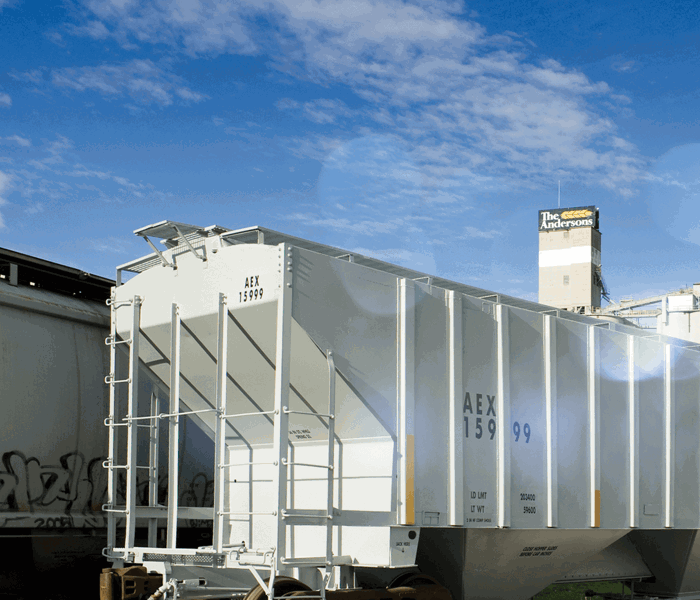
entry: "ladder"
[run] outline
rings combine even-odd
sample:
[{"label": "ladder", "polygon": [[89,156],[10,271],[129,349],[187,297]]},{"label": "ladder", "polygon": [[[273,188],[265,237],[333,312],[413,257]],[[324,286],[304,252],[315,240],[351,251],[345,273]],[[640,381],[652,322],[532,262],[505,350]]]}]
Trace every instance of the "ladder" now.
[{"label": "ladder", "polygon": [[[248,567],[271,600],[274,587],[274,579],[281,569],[297,566],[324,567],[322,594],[325,599],[325,588],[333,585],[333,550],[332,546],[333,518],[335,413],[335,364],[332,350],[326,353],[329,379],[328,388],[328,412],[323,414],[312,411],[290,410],[289,405],[289,373],[291,330],[291,293],[283,293],[278,303],[275,375],[275,398],[273,410],[227,414],[226,384],[228,308],[226,296],[219,294],[216,397],[218,416],[215,434],[215,453],[216,457],[213,552],[220,553],[241,546],[224,543],[224,518],[232,516],[248,517],[272,515],[275,519],[275,546],[267,550],[238,552],[238,563]],[[270,464],[276,469],[272,484],[276,487],[277,507],[272,513],[249,510],[245,512],[225,510],[225,487],[227,468]],[[239,418],[256,416],[272,418],[273,430],[273,463],[256,461],[226,462],[225,425]],[[289,415],[305,415],[324,419],[327,424],[327,460],[325,464],[302,463],[289,460]],[[294,481],[289,472],[297,465],[327,470],[327,496],[325,510],[287,509],[287,486]],[[287,527],[297,525],[316,525],[322,523],[326,528],[325,551],[322,557],[294,558],[286,556]],[[270,569],[270,579],[266,584],[257,569]],[[261,563],[253,558],[263,558]]]},{"label": "ladder", "polygon": [[[139,339],[141,298],[136,296],[129,300],[116,300],[114,289],[106,304],[111,307],[110,336],[104,341],[110,348],[110,371],[104,382],[109,385],[109,414],[103,423],[109,428],[108,457],[102,464],[108,470],[107,503],[102,506],[102,510],[107,513],[107,555],[116,547],[117,514],[125,517],[125,533],[124,548],[132,548],[134,544],[137,510],[136,501],[137,469],[148,469],[149,507],[157,507],[158,479],[158,420],[157,413],[159,400],[156,392],[151,395],[151,416],[138,418]],[[149,466],[136,465],[138,437],[138,428],[150,429],[149,450]],[[120,339],[117,332],[117,310],[131,306],[130,332],[128,339]],[[123,344],[128,348],[128,373],[126,379],[118,379],[117,368],[117,348]],[[125,465],[116,464],[118,445],[118,427],[127,427],[127,456]],[[117,386],[125,385],[127,389],[127,413],[121,422],[117,422]],[[125,507],[117,507],[118,470],[126,470]],[[151,518],[148,522],[148,544],[155,546],[157,535],[157,518]],[[138,423],[144,419],[150,420],[149,424]]]},{"label": "ladder", "polygon": [[[280,529],[286,540],[286,527],[296,524],[303,524],[306,519],[308,524],[315,524],[320,520],[326,526],[325,554],[321,559],[317,558],[292,558],[280,557],[280,564],[288,566],[313,566],[322,561],[324,569],[323,585],[321,591],[321,595],[325,600],[325,589],[333,585],[333,560],[332,541],[334,510],[333,503],[334,465],[335,411],[335,364],[332,350],[327,350],[326,355],[327,359],[329,383],[328,388],[328,412],[324,414],[308,411],[295,411],[283,406],[283,411],[286,415],[295,414],[311,416],[327,419],[327,430],[328,434],[327,449],[327,462],[323,464],[292,462],[283,459],[284,465],[288,468],[295,466],[303,466],[323,469],[327,470],[327,488],[326,507],[324,511],[282,509],[279,517]],[[288,426],[286,431],[282,431],[283,441],[288,439]],[[287,480],[294,481],[287,475]]]}]

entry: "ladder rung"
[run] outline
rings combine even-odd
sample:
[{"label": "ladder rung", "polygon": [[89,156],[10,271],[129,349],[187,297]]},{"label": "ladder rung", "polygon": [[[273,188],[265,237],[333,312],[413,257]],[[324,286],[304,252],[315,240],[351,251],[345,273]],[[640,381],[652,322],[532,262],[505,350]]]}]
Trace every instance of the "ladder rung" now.
[{"label": "ladder rung", "polygon": [[331,419],[334,419],[335,415],[331,414],[325,414],[307,411],[303,411],[291,410],[284,406],[284,414],[293,414],[306,415],[318,417],[323,417]]},{"label": "ladder rung", "polygon": [[266,461],[251,461],[253,462],[232,463],[228,463],[220,465],[219,468],[224,468],[242,466],[262,465],[277,466],[277,461],[272,462]]},{"label": "ladder rung", "polygon": [[113,374],[111,374],[106,376],[104,380],[106,384],[110,385],[113,384],[126,383],[130,383],[131,379],[130,378],[122,380],[115,380]]},{"label": "ladder rung", "polygon": [[242,417],[257,416],[272,415],[277,414],[277,410],[271,411],[262,411],[246,413],[230,414],[225,415],[221,415],[221,419],[228,418],[237,418]]},{"label": "ladder rung", "polygon": [[113,506],[107,504],[103,504],[101,508],[102,512],[109,512],[125,514],[129,514],[129,510],[116,509],[112,507]]},{"label": "ladder rung", "polygon": [[110,469],[128,469],[128,465],[111,465],[109,460],[106,460],[102,462],[102,463],[103,468]]},{"label": "ladder rung", "polygon": [[110,426],[110,425],[115,427],[124,426],[128,426],[128,424],[126,423],[115,423],[113,418],[109,417],[104,420],[104,425],[106,426]]},{"label": "ladder rung", "polygon": [[311,511],[307,512],[303,511],[291,511],[282,510],[282,519],[293,518],[323,519],[332,520],[333,516],[329,514],[325,511]]},{"label": "ladder rung", "polygon": [[302,566],[307,565],[311,566],[314,565],[325,565],[326,561],[325,557],[306,557],[302,558],[281,558],[281,562],[286,565],[298,565]]},{"label": "ladder rung", "polygon": [[262,516],[277,516],[277,511],[269,512],[245,512],[225,511],[221,511],[217,514],[221,516],[230,515],[239,516],[243,515]]},{"label": "ladder rung", "polygon": [[[102,462],[103,468],[110,469],[129,469],[129,465],[109,465],[109,459]],[[148,466],[144,466],[136,465],[135,468],[138,469],[142,469],[155,470],[155,467]]]},{"label": "ladder rung", "polygon": [[110,298],[106,300],[106,305],[109,306],[113,306],[114,308],[118,308],[122,306],[132,305],[133,304],[133,300],[124,300],[118,301],[112,297],[110,297]]},{"label": "ladder rung", "polygon": [[[147,420],[159,419],[161,417],[158,415],[152,415],[133,417],[127,415],[121,419],[125,421]],[[146,425],[146,427],[150,427],[150,425]]]},{"label": "ladder rung", "polygon": [[283,465],[288,466],[303,466],[319,468],[333,470],[334,466],[330,465],[314,464],[310,463],[292,462],[287,462],[285,458],[282,461]]},{"label": "ladder rung", "polygon": [[111,346],[114,347],[119,344],[131,344],[132,340],[132,338],[125,340],[120,340],[116,341],[110,336],[106,338],[105,339],[105,345]]},{"label": "ladder rung", "polygon": [[[210,412],[218,412],[218,409],[214,408],[210,409],[203,409],[199,410],[189,411],[174,413],[162,413],[156,416],[158,418],[166,418],[185,415],[201,413]],[[140,418],[142,417],[137,417]]]},{"label": "ladder rung", "polygon": [[114,308],[118,308],[121,306],[130,306],[135,302],[132,300],[118,300],[113,297],[109,297],[104,303],[108,306],[113,306]]}]

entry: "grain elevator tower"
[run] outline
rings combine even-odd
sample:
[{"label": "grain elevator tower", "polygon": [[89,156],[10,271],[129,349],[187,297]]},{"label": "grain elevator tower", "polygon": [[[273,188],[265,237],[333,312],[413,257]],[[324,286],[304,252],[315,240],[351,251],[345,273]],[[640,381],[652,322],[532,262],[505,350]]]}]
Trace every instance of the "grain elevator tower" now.
[{"label": "grain elevator tower", "polygon": [[539,211],[539,303],[579,313],[590,313],[592,308],[601,307],[601,293],[603,289],[601,270],[601,234],[599,230],[599,213],[597,208],[593,206],[543,210]]}]

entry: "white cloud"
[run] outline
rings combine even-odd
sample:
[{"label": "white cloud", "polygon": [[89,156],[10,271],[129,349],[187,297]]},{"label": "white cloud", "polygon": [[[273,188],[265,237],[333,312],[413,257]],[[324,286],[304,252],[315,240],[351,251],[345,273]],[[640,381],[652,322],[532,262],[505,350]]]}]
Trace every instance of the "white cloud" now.
[{"label": "white cloud", "polygon": [[300,106],[299,103],[289,98],[282,98],[276,101],[275,106],[280,110],[292,110],[297,108]]},{"label": "white cloud", "polygon": [[125,244],[123,239],[115,237],[111,237],[107,238],[103,238],[92,240],[89,243],[92,249],[98,252],[123,255],[128,253],[129,250]]},{"label": "white cloud", "polygon": [[0,107],[11,107],[12,103],[11,97],[8,94],[4,93],[0,93]]},{"label": "white cloud", "polygon": [[43,67],[22,73],[12,72],[8,74],[15,79],[19,81],[27,81],[32,83],[39,84],[44,83],[44,72],[47,70]]},{"label": "white cloud", "polygon": [[406,225],[406,220],[401,218],[388,219],[382,222],[375,220],[356,220],[345,218],[341,218],[327,217],[312,213],[293,213],[286,218],[290,219],[304,225],[329,229],[345,233],[351,233],[371,235],[395,233]]},{"label": "white cloud", "polygon": [[481,230],[472,226],[468,226],[464,228],[465,233],[460,239],[470,239],[474,238],[489,239],[493,239],[499,237],[504,233],[502,231],[492,230]]},{"label": "white cloud", "polygon": [[130,38],[140,42],[160,43],[174,46],[183,45],[189,53],[220,52],[254,53],[258,48],[244,22],[247,15],[256,13],[255,7],[244,1],[231,6],[226,2],[190,2],[171,3],[166,0],[137,2],[87,0],[86,4],[97,18],[79,29],[78,33],[98,38],[104,33],[97,23],[104,27],[104,21],[113,25],[112,35],[128,47]]},{"label": "white cloud", "polygon": [[590,93],[606,93],[611,90],[605,82],[599,82],[594,84],[590,82],[586,76],[579,72],[565,69],[561,64],[552,59],[543,62],[543,68],[532,68],[526,69],[526,76],[537,82],[544,84],[547,88],[560,88],[560,89],[583,94]]},{"label": "white cloud", "polygon": [[9,141],[13,141],[17,143],[18,145],[23,147],[27,147],[31,146],[31,140],[27,139],[15,134],[16,135],[5,137],[4,139]]},{"label": "white cloud", "polygon": [[621,73],[631,73],[637,71],[640,67],[640,63],[634,60],[629,60],[619,59],[612,62],[611,67],[614,70]]},{"label": "white cloud", "polygon": [[45,143],[42,149],[48,156],[38,159],[31,159],[26,163],[40,170],[50,170],[65,162],[64,158],[64,154],[73,148],[73,142],[65,136],[57,135],[55,140]]},{"label": "white cloud", "polygon": [[138,197],[145,191],[149,189],[149,186],[143,184],[130,182],[127,178],[113,174],[109,172],[91,169],[79,163],[75,163],[71,169],[66,171],[65,174],[71,177],[88,178],[95,178],[104,181],[111,181],[115,183],[123,189],[128,191]]},{"label": "white cloud", "polygon": [[202,94],[191,90],[185,87],[179,87],[175,89],[175,94],[185,101],[200,102],[210,97],[205,94]]},{"label": "white cloud", "polygon": [[201,102],[209,97],[204,94],[195,92],[183,85],[180,77],[158,66],[149,60],[133,60],[126,63],[106,65],[95,67],[65,68],[53,70],[51,74],[52,83],[57,86],[73,89],[81,92],[91,90],[108,97],[130,96],[134,101],[143,104],[155,104],[166,107],[173,103],[173,94],[188,102]]},{"label": "white cloud", "polygon": [[425,273],[435,273],[437,270],[436,261],[432,254],[419,252],[400,248],[381,249],[377,250],[362,247],[353,249],[353,252],[386,262],[403,266],[410,269]]},{"label": "white cloud", "polygon": [[[342,118],[365,116],[372,127],[389,127],[415,149],[414,155],[433,158],[414,161],[428,180],[435,181],[435,169],[465,167],[487,179],[497,177],[506,185],[536,187],[561,177],[610,188],[623,195],[630,194],[645,165],[632,144],[622,142],[614,122],[606,115],[604,101],[625,101],[613,95],[608,83],[591,81],[585,74],[549,58],[534,64],[525,51],[526,45],[511,34],[489,37],[481,25],[465,18],[462,2],[407,3],[402,0],[357,0],[349,3],[332,0],[239,0],[194,0],[178,4],[163,0],[86,0],[94,18],[124,42],[167,44],[174,50],[192,56],[228,53],[268,55],[274,67],[288,74],[323,84],[338,83],[348,86],[366,103],[364,110],[350,109],[339,100],[327,99],[303,103],[290,99],[279,100],[277,108],[297,111],[319,125],[342,126]],[[299,142],[298,153],[323,159],[329,150],[325,135]],[[150,101],[164,105],[175,92],[156,78],[162,92],[142,91]],[[113,76],[91,83],[109,96],[118,87]],[[453,185],[443,177],[443,186]]]},{"label": "white cloud", "polygon": [[65,47],[65,42],[61,34],[55,31],[45,32],[45,37],[58,46]]},{"label": "white cloud", "polygon": [[6,203],[5,196],[11,191],[15,191],[17,195],[23,199],[22,208],[27,215],[34,215],[44,211],[54,202],[63,202],[74,197],[79,192],[85,200],[98,200],[104,202],[126,202],[136,200],[142,202],[154,198],[162,199],[165,195],[155,190],[152,185],[134,182],[116,173],[82,165],[76,158],[76,148],[69,138],[58,134],[54,140],[42,140],[41,145],[33,145],[29,141],[16,135],[1,139],[19,143],[25,148],[24,153],[30,157],[19,166],[10,163],[4,171],[0,171],[0,205]]},{"label": "white cloud", "polygon": [[304,104],[304,116],[315,123],[322,124],[329,124],[335,122],[338,118],[345,117],[350,117],[352,113],[345,103],[339,100],[329,99],[318,99]]},{"label": "white cloud", "polygon": [[353,116],[353,111],[351,111],[343,101],[336,99],[327,99],[325,98],[313,100],[302,104],[289,98],[282,98],[275,103],[276,108],[289,112],[296,113],[317,124],[326,125],[333,123],[337,120]]},{"label": "white cloud", "polygon": [[103,40],[110,36],[110,32],[100,20],[91,20],[82,26],[75,26],[69,29],[73,35],[79,35],[91,37],[94,39]]}]

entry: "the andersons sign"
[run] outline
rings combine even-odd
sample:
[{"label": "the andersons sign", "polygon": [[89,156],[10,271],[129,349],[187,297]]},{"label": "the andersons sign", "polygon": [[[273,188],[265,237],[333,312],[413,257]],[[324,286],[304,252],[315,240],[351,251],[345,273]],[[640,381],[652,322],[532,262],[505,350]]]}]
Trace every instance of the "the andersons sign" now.
[{"label": "the andersons sign", "polygon": [[580,227],[598,227],[598,212],[595,206],[566,208],[543,210],[539,211],[539,231],[552,231],[568,229]]}]

